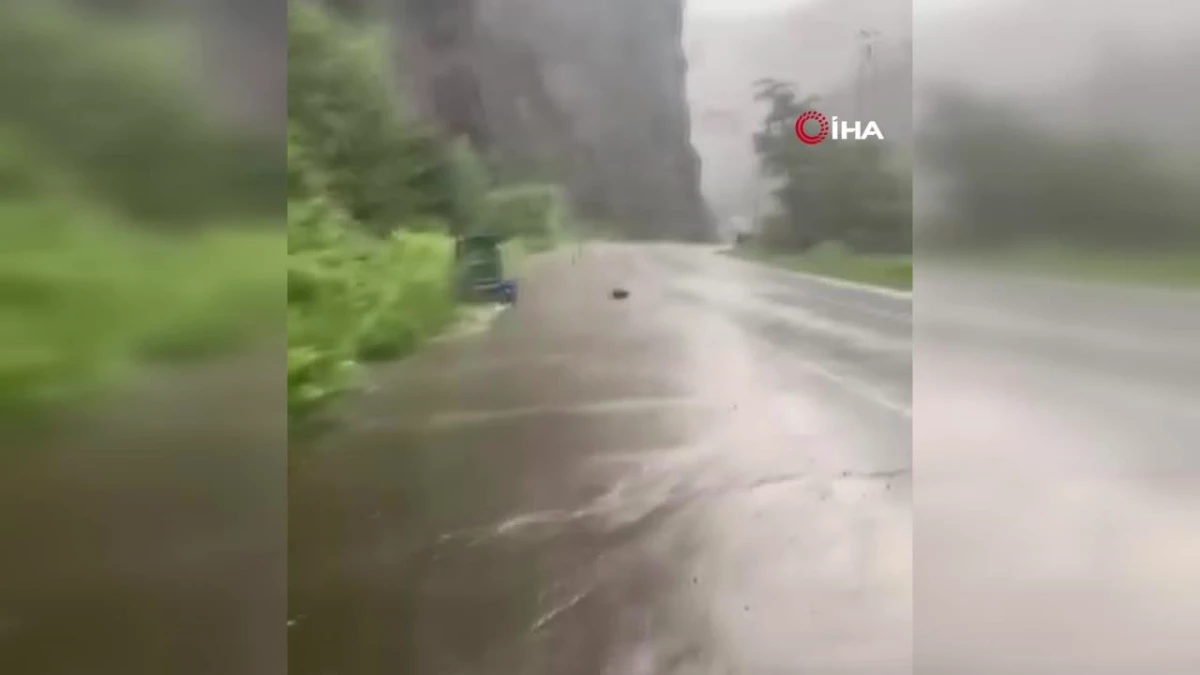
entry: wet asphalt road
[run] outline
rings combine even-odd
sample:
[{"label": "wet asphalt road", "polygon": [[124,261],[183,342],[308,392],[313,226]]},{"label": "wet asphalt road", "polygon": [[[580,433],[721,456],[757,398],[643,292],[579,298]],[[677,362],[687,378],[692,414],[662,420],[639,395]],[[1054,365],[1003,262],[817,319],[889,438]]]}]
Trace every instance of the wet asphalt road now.
[{"label": "wet asphalt road", "polygon": [[49,435],[0,432],[0,673],[51,675],[159,675],[272,675],[286,672],[287,546],[287,438],[284,346],[281,338],[261,348],[214,363],[145,373],[128,387],[59,420]]},{"label": "wet asphalt road", "polygon": [[[909,435],[908,301],[740,263],[701,248],[611,245],[549,257],[533,273],[522,305],[485,334],[444,342],[408,362],[384,368],[343,436],[294,476],[286,500],[283,348],[275,345],[221,364],[156,373],[39,442],[3,433],[0,446],[0,673],[208,675],[424,673],[505,674],[911,673],[934,675],[1189,675],[1200,671],[1200,379],[1200,295],[1091,288],[1011,278],[933,274],[926,264],[917,276],[918,415]],[[607,298],[614,282],[634,292],[624,303]],[[916,442],[915,490],[906,472]]]},{"label": "wet asphalt road", "polygon": [[[841,286],[733,260],[710,248],[664,245],[589,244],[581,251],[561,251],[535,261],[518,307],[501,315],[488,332],[443,342],[414,359],[375,371],[376,390],[358,405],[349,428],[292,477],[289,509],[289,671],[317,675],[389,673],[518,675],[905,674],[912,670],[911,381],[911,302],[907,296]],[[624,302],[609,298],[617,284],[632,292]]]},{"label": "wet asphalt road", "polygon": [[916,281],[918,354],[915,493],[914,656],[920,672],[932,675],[1010,675],[1017,673],[1068,675],[1182,675],[1200,672],[1200,441],[1200,295],[1193,292],[1136,289],[956,272],[923,265]]}]

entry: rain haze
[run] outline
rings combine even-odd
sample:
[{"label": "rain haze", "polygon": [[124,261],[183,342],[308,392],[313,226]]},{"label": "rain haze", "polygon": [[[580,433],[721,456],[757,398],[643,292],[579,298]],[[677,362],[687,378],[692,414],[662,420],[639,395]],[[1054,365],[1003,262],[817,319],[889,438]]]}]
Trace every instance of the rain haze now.
[{"label": "rain haze", "polygon": [[[1200,672],[1200,185],[1200,3],[1169,0],[3,0],[0,20],[0,674],[391,675],[1193,675]],[[879,126],[883,135],[800,142],[796,120],[811,112]]]},{"label": "rain haze", "polygon": [[755,98],[757,80],[774,77],[795,84],[803,95],[819,95],[823,113],[861,120],[876,120],[889,138],[903,146],[911,134],[912,2],[806,0],[741,2],[689,2],[684,44],[689,64],[687,85],[693,125],[692,140],[702,161],[702,184],[710,206],[728,231],[733,220],[748,221],[770,207],[771,182],[762,175],[753,147],[753,135],[762,125],[769,106]]},{"label": "rain haze", "polygon": [[1175,0],[1096,2],[915,2],[915,91],[917,166],[914,182],[914,223],[918,248],[914,446],[916,482],[914,657],[921,673],[1189,673],[1200,665],[1192,628],[1200,624],[1200,463],[1195,440],[1200,432],[1200,353],[1200,298],[1192,289],[1200,237],[1194,186],[1200,174],[1200,136],[1197,132],[1200,6]]}]

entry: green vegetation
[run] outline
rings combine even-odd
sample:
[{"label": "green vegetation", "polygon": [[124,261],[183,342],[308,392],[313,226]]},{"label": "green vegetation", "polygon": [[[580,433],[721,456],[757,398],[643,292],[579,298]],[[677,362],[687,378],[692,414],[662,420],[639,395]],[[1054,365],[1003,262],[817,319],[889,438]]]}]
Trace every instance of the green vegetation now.
[{"label": "green vegetation", "polygon": [[296,2],[289,8],[288,117],[293,146],[300,146],[299,155],[289,149],[289,171],[298,176],[313,175],[300,181],[316,188],[360,227],[384,237],[401,224],[424,218],[450,218],[457,191],[449,147],[428,132],[405,121],[388,75],[387,41],[333,17],[312,3]]},{"label": "green vegetation", "polygon": [[494,190],[486,196],[486,218],[482,227],[483,231],[499,235],[509,239],[523,239],[529,249],[536,251],[549,248],[564,235],[566,216],[566,201],[558,185],[528,184]]},{"label": "green vegetation", "polygon": [[911,169],[889,168],[888,149],[883,142],[827,143],[811,146],[800,143],[793,132],[796,119],[817,104],[816,98],[801,99],[793,85],[775,80],[762,80],[757,98],[770,104],[762,128],[754,140],[763,174],[774,182],[775,211],[762,218],[753,237],[739,242],[739,255],[813,273],[897,287],[911,287]]},{"label": "green vegetation", "polygon": [[445,327],[453,318],[450,269],[453,242],[442,234],[398,231],[384,241],[354,230],[354,224],[325,200],[313,199],[293,205],[289,213],[288,336],[289,411],[302,423],[336,397],[358,386],[358,362],[404,356]]},{"label": "green vegetation", "polygon": [[1200,253],[1189,251],[1150,253],[1134,253],[1046,246],[1005,249],[995,253],[953,251],[949,254],[930,254],[926,259],[956,266],[1073,280],[1148,286],[1190,288],[1200,287]]},{"label": "green vegetation", "polygon": [[804,253],[781,253],[750,246],[737,248],[732,253],[738,257],[759,261],[787,269],[855,282],[906,290],[912,290],[913,278],[912,257],[908,255],[856,254],[837,244],[821,244]]},{"label": "green vegetation", "polygon": [[208,228],[213,221],[236,215],[278,216],[279,185],[284,169],[278,140],[267,135],[238,131],[215,123],[198,93],[199,85],[180,64],[186,62],[188,40],[158,24],[113,22],[101,23],[55,1],[11,0],[0,8],[0,85],[0,125],[72,175],[76,188],[120,212],[128,221],[158,228]]},{"label": "green vegetation", "polygon": [[140,31],[96,25],[53,3],[16,2],[0,7],[0,60],[11,67],[0,67],[0,425],[30,424],[112,390],[146,367],[217,357],[258,337],[269,323],[282,291],[283,238],[271,228],[268,205],[274,198],[263,186],[274,176],[283,177],[283,163],[269,153],[270,139],[229,131],[209,119],[169,64],[153,26]]},{"label": "green vegetation", "polygon": [[387,43],[309,3],[295,3],[289,15],[289,121],[288,174],[289,196],[288,348],[289,418],[295,431],[308,431],[327,419],[334,403],[363,383],[361,363],[406,357],[445,329],[457,318],[453,235],[478,232],[495,232],[509,239],[503,249],[509,274],[514,273],[528,250],[551,246],[562,230],[565,210],[560,192],[554,186],[497,186],[477,153],[465,140],[450,140],[406,118],[385,67],[389,51]]}]

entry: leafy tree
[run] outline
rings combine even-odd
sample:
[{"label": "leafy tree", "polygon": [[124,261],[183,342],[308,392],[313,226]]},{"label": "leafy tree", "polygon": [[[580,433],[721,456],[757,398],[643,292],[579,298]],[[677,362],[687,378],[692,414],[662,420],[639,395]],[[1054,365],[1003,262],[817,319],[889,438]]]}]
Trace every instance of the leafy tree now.
[{"label": "leafy tree", "polygon": [[321,170],[329,196],[356,221],[381,234],[392,231],[407,220],[430,215],[451,216],[454,200],[454,176],[446,144],[401,117],[401,105],[392,88],[381,44],[362,31],[340,21],[310,3],[295,2],[289,15],[289,122],[295,136],[307,143],[306,158]]},{"label": "leafy tree", "polygon": [[781,213],[766,220],[765,245],[802,251],[824,242],[840,241],[862,252],[908,252],[911,248],[911,183],[884,168],[884,148],[876,143],[824,143],[813,146],[804,145],[796,139],[794,126],[798,117],[815,106],[818,101],[815,97],[801,98],[793,84],[775,79],[758,80],[756,99],[768,103],[768,109],[761,129],[754,137],[754,147],[764,174],[778,182],[773,193]]},{"label": "leafy tree", "polygon": [[492,179],[489,171],[483,160],[473,149],[467,139],[461,137],[450,146],[450,160],[453,182],[453,197],[450,204],[449,222],[456,233],[478,230],[487,218],[488,192],[492,185]]}]

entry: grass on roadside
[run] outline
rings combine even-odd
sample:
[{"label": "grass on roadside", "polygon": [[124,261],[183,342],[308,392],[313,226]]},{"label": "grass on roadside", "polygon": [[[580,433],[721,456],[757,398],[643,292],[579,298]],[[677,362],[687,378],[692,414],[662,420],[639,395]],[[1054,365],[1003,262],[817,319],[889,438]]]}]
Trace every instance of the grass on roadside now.
[{"label": "grass on roadside", "polygon": [[822,245],[804,253],[788,253],[772,251],[751,247],[739,247],[728,251],[733,256],[791,270],[848,281],[902,290],[912,290],[912,257],[907,255],[872,255],[856,254],[836,245],[830,246]]},{"label": "grass on roadside", "polygon": [[1200,252],[1190,251],[1134,254],[1045,247],[1036,247],[1003,254],[967,254],[930,256],[930,260],[961,267],[968,266],[976,269],[1032,275],[1078,281],[1169,288],[1200,288]]}]

